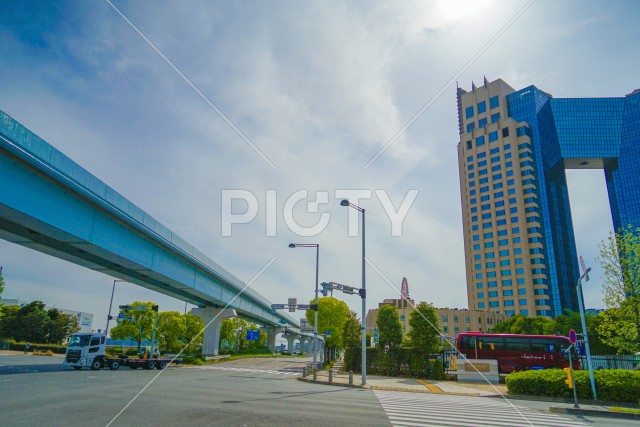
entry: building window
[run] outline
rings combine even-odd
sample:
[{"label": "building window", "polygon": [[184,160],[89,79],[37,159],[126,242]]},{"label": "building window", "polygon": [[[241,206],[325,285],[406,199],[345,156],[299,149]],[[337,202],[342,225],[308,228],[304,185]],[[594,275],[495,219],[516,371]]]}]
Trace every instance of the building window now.
[{"label": "building window", "polygon": [[512,280],[510,279],[504,279],[506,280],[502,280],[502,285],[505,286],[511,286],[512,284]]},{"label": "building window", "polygon": [[468,119],[474,117],[474,110],[473,106],[469,106],[471,107],[467,107],[465,111],[465,117]]},{"label": "building window", "polygon": [[501,276],[507,276],[505,277],[511,276],[512,273],[510,269],[506,269],[501,271]]},{"label": "building window", "polygon": [[492,142],[498,140],[498,135],[497,131],[494,131],[489,133],[489,142]]},{"label": "building window", "polygon": [[500,113],[496,113],[491,115],[491,123],[497,123],[499,121],[500,117]]},{"label": "building window", "polygon": [[514,306],[514,300],[505,300],[504,302],[504,306],[506,307],[510,306]]},{"label": "building window", "polygon": [[471,122],[466,125],[466,132],[468,133],[472,132],[472,131],[475,127],[475,122]]},{"label": "building window", "polygon": [[[485,303],[483,302],[478,302],[478,308],[485,308]],[[447,332],[445,329],[444,332]]]},{"label": "building window", "polygon": [[490,301],[489,304],[489,306],[493,308],[498,307],[499,307],[499,302],[497,301]]},{"label": "building window", "polygon": [[497,281],[491,281],[487,282],[488,287],[491,288],[497,287]]},{"label": "building window", "polygon": [[491,268],[495,268],[495,262],[488,262],[486,263],[486,267],[487,269]]},{"label": "building window", "polygon": [[526,136],[528,132],[527,127],[525,126],[521,126],[516,129],[516,134],[518,137],[521,136]]},{"label": "building window", "polygon": [[500,266],[509,266],[510,264],[510,260],[508,259],[504,259],[506,260],[501,260],[500,262]]},{"label": "building window", "polygon": [[494,297],[498,297],[498,291],[490,291],[488,294],[490,298]]},{"label": "building window", "polygon": [[484,136],[478,136],[476,139],[476,146],[478,146],[479,147],[484,145],[485,143],[485,141]]},{"label": "building window", "polygon": [[478,114],[480,114],[486,112],[486,103],[487,102],[483,101],[477,104],[478,109],[477,107]]},{"label": "building window", "polygon": [[519,304],[522,305],[526,305],[527,303],[527,299],[519,299]]},{"label": "building window", "polygon": [[491,109],[496,108],[499,106],[499,97],[497,96],[493,96],[495,97],[491,97],[489,101],[490,101],[490,107]]},{"label": "building window", "polygon": [[480,129],[484,128],[487,124],[487,118],[483,118],[479,120],[479,127]]},{"label": "building window", "polygon": [[509,136],[509,128],[503,128],[502,130],[502,134],[503,138],[505,138]]},{"label": "building window", "polygon": [[509,289],[510,290],[503,290],[503,296],[513,296],[513,290]]},{"label": "building window", "polygon": [[518,291],[518,295],[526,295],[526,288],[519,288]]},{"label": "building window", "polygon": [[476,287],[477,289],[481,289],[483,288],[483,284],[482,282],[478,282],[477,284],[476,282]]},{"label": "building window", "polygon": [[484,292],[478,292],[477,294],[477,298],[479,299],[483,299],[484,297]]}]

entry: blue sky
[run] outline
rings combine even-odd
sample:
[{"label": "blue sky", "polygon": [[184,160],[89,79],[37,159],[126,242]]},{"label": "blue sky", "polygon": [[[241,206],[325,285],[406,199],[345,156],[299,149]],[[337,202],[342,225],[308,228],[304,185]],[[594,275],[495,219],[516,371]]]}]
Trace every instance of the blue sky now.
[{"label": "blue sky", "polygon": [[[456,147],[458,142],[455,84],[446,85],[482,48],[487,48],[456,80],[467,90],[473,82],[501,78],[517,89],[533,84],[556,97],[624,96],[639,87],[640,4],[636,2],[557,1],[518,1],[299,2],[113,1],[113,5],[166,57],[166,61],[106,1],[4,2],[0,25],[0,108],[138,205],[242,280],[249,281],[273,256],[276,260],[255,283],[255,289],[275,302],[285,302],[287,297],[312,298],[314,279],[313,252],[286,247],[291,241],[321,243],[320,280],[356,285],[360,284],[360,238],[347,236],[347,212],[333,196],[338,189],[385,190],[397,207],[411,188],[420,191],[403,224],[402,236],[392,236],[390,222],[376,196],[360,203],[367,209],[367,256],[398,289],[404,276],[408,279],[411,297],[443,307],[467,307]],[[95,313],[94,327],[104,327],[113,278],[1,241],[0,259],[7,285],[4,298],[40,299],[52,305]],[[585,294],[586,306],[601,307],[600,274],[595,261],[598,243],[612,228],[602,171],[568,171],[578,251],[595,270]],[[316,237],[298,237],[287,228],[283,216],[285,201],[294,191],[329,192],[329,201],[319,209],[332,215],[328,227]],[[235,226],[231,237],[221,236],[221,194],[226,189],[249,189],[260,203],[257,218],[249,224]],[[184,304],[131,285],[118,284],[114,305],[139,299],[159,301],[162,310],[184,309]],[[377,272],[368,269],[368,307],[398,294]],[[277,190],[277,234],[269,237],[265,234],[266,190]],[[445,87],[444,91],[366,171],[362,167]],[[210,102],[276,167],[275,171],[211,106]],[[295,210],[298,222],[312,226],[319,215]],[[489,46],[488,42],[524,8],[524,12]],[[344,296],[352,309],[360,311],[358,298]],[[189,80],[183,79],[168,61]]]}]

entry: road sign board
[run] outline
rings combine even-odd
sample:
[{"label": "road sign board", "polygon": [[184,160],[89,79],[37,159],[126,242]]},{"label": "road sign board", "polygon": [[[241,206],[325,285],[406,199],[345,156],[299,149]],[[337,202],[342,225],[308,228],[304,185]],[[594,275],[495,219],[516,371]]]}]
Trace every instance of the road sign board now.
[{"label": "road sign board", "polygon": [[575,344],[577,340],[577,336],[575,330],[571,329],[569,332],[569,338],[571,343],[574,344]]},{"label": "road sign board", "polygon": [[288,298],[288,302],[289,312],[295,312],[297,303],[297,298]]},{"label": "road sign board", "polygon": [[257,341],[259,338],[259,331],[257,330],[247,330],[246,333],[246,340],[251,341]]},{"label": "road sign board", "polygon": [[286,306],[286,304],[272,304],[271,307],[273,309],[284,309]]},{"label": "road sign board", "polygon": [[124,313],[119,313],[118,316],[119,320],[120,319],[124,318]]},{"label": "road sign board", "polygon": [[309,304],[298,304],[297,307],[298,310],[309,310],[311,309],[311,305]]}]

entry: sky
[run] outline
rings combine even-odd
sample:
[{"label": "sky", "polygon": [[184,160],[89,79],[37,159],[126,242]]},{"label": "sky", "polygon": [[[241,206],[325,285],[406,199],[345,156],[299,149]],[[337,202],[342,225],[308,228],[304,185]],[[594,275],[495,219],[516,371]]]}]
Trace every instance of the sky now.
[{"label": "sky", "polygon": [[[109,0],[44,2],[3,0],[0,21],[0,108],[245,282],[251,280],[274,256],[276,260],[253,282],[253,288],[274,303],[285,303],[291,296],[303,302],[314,297],[315,255],[312,249],[288,249],[288,243],[320,243],[320,280],[361,286],[361,237],[349,223],[358,219],[356,211],[339,206],[342,193],[371,195],[356,202],[366,210],[367,306],[374,309],[384,298],[398,298],[402,278],[407,277],[411,298],[441,307],[467,308],[457,151],[456,81],[465,90],[500,77],[517,90],[532,84],[556,97],[620,97],[639,88],[640,3],[633,1],[412,1],[396,2],[188,1],[182,2]],[[43,301],[49,305],[94,314],[94,328],[104,327],[114,278],[1,240],[0,259],[6,284],[3,297]],[[602,308],[601,273],[597,262],[598,244],[613,229],[603,171],[567,171],[578,252],[594,270],[585,288],[585,306]],[[161,310],[185,311],[185,303],[130,284],[117,283],[113,306],[137,300],[158,302]],[[224,226],[244,212],[257,213],[251,222]],[[349,306],[360,314],[360,298],[342,294]],[[230,196],[251,193],[255,197],[224,203]],[[401,213],[393,222],[387,212],[392,206]]]}]

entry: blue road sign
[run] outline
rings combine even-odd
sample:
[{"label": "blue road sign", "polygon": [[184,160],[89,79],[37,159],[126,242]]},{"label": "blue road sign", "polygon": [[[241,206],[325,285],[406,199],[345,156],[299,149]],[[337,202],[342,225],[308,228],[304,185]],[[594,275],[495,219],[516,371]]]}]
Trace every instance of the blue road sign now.
[{"label": "blue road sign", "polygon": [[251,341],[257,341],[259,338],[259,331],[257,330],[247,330],[246,333],[246,340]]},{"label": "blue road sign", "polygon": [[120,319],[124,318],[124,313],[119,313],[118,318]]},{"label": "blue road sign", "polygon": [[329,337],[330,337],[331,333],[330,330],[327,330],[326,332],[326,336]]}]

